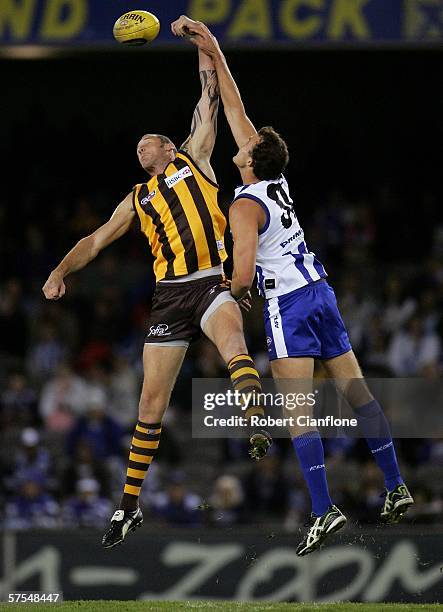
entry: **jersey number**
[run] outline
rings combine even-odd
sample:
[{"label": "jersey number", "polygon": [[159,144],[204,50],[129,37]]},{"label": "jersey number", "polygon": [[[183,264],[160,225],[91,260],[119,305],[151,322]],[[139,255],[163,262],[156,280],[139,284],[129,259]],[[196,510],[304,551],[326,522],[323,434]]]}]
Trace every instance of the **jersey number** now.
[{"label": "jersey number", "polygon": [[277,204],[281,208],[283,212],[281,218],[281,222],[284,228],[289,228],[292,224],[291,212],[295,216],[293,201],[286,192],[281,184],[277,183],[270,183],[267,188],[267,196]]}]

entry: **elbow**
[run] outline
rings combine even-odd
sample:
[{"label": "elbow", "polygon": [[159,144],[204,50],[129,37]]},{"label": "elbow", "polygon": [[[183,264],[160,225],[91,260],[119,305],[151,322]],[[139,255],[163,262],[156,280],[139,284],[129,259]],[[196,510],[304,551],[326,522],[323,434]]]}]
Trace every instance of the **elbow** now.
[{"label": "elbow", "polygon": [[89,261],[93,259],[97,256],[100,251],[99,245],[97,243],[93,235],[82,238],[78,243],[82,250],[83,250],[87,253],[87,257]]}]

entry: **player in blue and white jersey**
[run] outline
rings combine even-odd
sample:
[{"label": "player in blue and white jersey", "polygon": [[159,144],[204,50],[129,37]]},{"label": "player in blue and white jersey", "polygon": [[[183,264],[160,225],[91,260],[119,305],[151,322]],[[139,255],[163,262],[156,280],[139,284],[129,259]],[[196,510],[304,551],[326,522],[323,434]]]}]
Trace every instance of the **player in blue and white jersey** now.
[{"label": "player in blue and white jersey", "polygon": [[[240,172],[243,185],[237,188],[229,216],[234,245],[234,271],[231,288],[232,295],[239,301],[245,298],[257,273],[259,291],[265,297],[264,320],[272,371],[274,379],[313,379],[314,359],[321,359],[327,372],[353,408],[360,428],[377,463],[385,478],[386,498],[380,517],[386,523],[396,523],[414,501],[401,477],[389,426],[379,404],[368,389],[350,343],[347,332],[339,312],[334,292],[326,280],[327,275],[323,266],[309,249],[295,212],[294,202],[283,174],[289,159],[286,143],[270,126],[256,130],[246,114],[239,92],[217,41],[204,24],[182,17],[179,31],[212,57],[216,70],[226,117],[239,149],[233,160]],[[317,549],[327,536],[344,526],[346,518],[329,497],[322,441],[317,429],[306,432],[292,431],[293,444],[311,496],[312,510],[308,531],[297,549],[297,555],[303,556]]]}]

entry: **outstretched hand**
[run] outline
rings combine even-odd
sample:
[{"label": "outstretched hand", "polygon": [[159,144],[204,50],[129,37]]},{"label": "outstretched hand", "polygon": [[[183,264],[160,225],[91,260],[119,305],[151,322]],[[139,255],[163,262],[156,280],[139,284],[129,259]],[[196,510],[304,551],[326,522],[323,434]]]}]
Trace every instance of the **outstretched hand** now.
[{"label": "outstretched hand", "polygon": [[217,41],[205,24],[199,21],[195,21],[184,15],[181,15],[178,19],[171,24],[171,31],[175,36],[184,37],[208,55],[212,57],[220,51],[220,48]]}]

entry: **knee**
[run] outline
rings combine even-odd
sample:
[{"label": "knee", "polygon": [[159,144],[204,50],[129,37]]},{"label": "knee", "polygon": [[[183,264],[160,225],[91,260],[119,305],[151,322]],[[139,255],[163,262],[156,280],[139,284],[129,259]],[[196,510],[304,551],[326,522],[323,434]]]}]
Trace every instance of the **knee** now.
[{"label": "knee", "polygon": [[144,422],[148,423],[152,423],[161,421],[164,413],[165,412],[169,402],[169,398],[163,393],[152,391],[143,391],[139,403],[139,419]]}]

